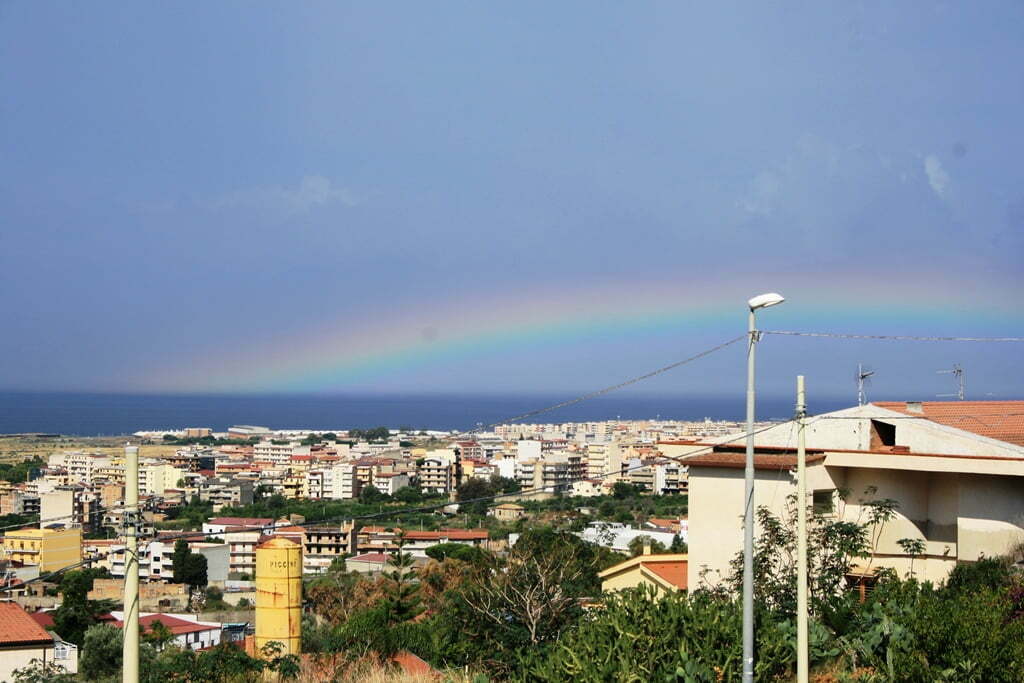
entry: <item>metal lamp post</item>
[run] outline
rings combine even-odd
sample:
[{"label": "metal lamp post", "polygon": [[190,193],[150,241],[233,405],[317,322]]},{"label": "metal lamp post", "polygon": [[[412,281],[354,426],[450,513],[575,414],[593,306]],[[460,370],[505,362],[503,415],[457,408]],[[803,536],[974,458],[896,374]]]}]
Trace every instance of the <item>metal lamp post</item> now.
[{"label": "metal lamp post", "polygon": [[772,292],[753,297],[749,300],[747,374],[746,416],[747,422],[746,441],[744,531],[743,604],[743,683],[754,683],[754,629],[753,606],[753,550],[754,528],[754,430],[755,408],[755,348],[759,338],[759,333],[756,328],[756,310],[780,304],[785,300],[782,295]]}]

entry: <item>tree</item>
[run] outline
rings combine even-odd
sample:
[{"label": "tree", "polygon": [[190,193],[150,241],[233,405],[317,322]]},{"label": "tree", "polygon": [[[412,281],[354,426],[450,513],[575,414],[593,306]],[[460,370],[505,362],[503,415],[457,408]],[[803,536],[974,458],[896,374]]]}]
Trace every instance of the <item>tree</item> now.
[{"label": "tree", "polygon": [[406,486],[396,491],[393,498],[397,501],[408,504],[417,504],[423,501],[423,495],[416,486]]},{"label": "tree", "polygon": [[160,620],[156,618],[142,634],[142,639],[153,646],[157,651],[161,651],[168,644],[174,641],[175,637],[172,631]]},{"label": "tree", "polygon": [[373,503],[387,498],[389,497],[373,485],[369,485],[362,489],[359,496],[360,502],[365,503]]},{"label": "tree", "polygon": [[174,583],[182,583],[188,585],[190,598],[194,590],[207,585],[207,559],[204,555],[192,552],[185,539],[177,539],[172,556],[172,579]]},{"label": "tree", "polygon": [[182,538],[176,541],[172,555],[172,581],[175,583],[185,583],[184,574],[186,560],[191,551],[186,540]]},{"label": "tree", "polygon": [[190,595],[194,590],[199,589],[207,585],[207,559],[204,555],[196,553],[190,553],[186,559],[183,571],[183,582],[189,586]]},{"label": "tree", "polygon": [[909,555],[911,559],[910,566],[910,576],[914,577],[914,560],[916,557],[924,554],[926,547],[924,540],[915,538],[900,538],[897,543],[903,551]]},{"label": "tree", "polygon": [[446,660],[461,664],[480,663],[502,674],[509,674],[523,652],[537,653],[555,641],[568,628],[577,621],[582,612],[579,602],[580,597],[597,595],[600,591],[598,571],[621,560],[621,556],[598,546],[586,543],[574,535],[546,528],[525,531],[502,564],[495,560],[468,568],[471,573],[456,587],[448,592],[447,604],[438,610],[434,635],[446,652]]},{"label": "tree", "polygon": [[122,666],[123,635],[121,629],[105,624],[97,624],[90,627],[85,633],[79,661],[79,672],[87,680],[95,681],[118,674],[121,670]]},{"label": "tree", "polygon": [[403,536],[398,534],[398,551],[389,557],[388,564],[392,569],[386,574],[391,584],[388,596],[383,602],[387,615],[389,625],[410,621],[422,611],[418,594],[418,586],[411,580],[414,572],[414,558],[403,550],[404,542]]},{"label": "tree", "polygon": [[[489,498],[495,493],[488,481],[474,476],[460,483],[456,490],[456,500],[460,502],[460,512],[466,512],[472,514],[483,515],[487,513],[488,500],[475,500],[482,498]],[[476,501],[468,503],[464,501]]]},{"label": "tree", "polygon": [[681,536],[677,534],[674,536],[669,548],[669,553],[688,553],[688,544],[684,542]]},{"label": "tree", "polygon": [[114,607],[114,603],[108,600],[96,601],[88,599],[88,593],[92,588],[95,577],[110,576],[106,569],[85,569],[66,572],[61,579],[61,604],[53,613],[55,631],[65,640],[81,647],[88,629],[97,623],[97,617],[109,611]]},{"label": "tree", "polygon": [[613,484],[612,490],[612,494],[615,499],[621,500],[638,497],[640,490],[637,486],[626,482],[618,481]]},{"label": "tree", "polygon": [[488,553],[479,547],[458,543],[442,543],[430,547],[425,550],[427,556],[440,562],[450,558],[469,563],[477,564],[486,561]]},{"label": "tree", "polygon": [[496,474],[491,477],[490,483],[492,491],[503,493],[515,493],[523,490],[520,484],[516,479],[504,477]]},{"label": "tree", "polygon": [[267,662],[267,668],[271,671],[278,673],[278,680],[294,679],[297,678],[301,670],[300,661],[297,655],[291,654],[283,654],[284,651],[282,643],[275,641],[267,642],[261,649],[261,653],[263,660]]},{"label": "tree", "polygon": [[[807,548],[809,603],[812,613],[819,615],[829,610],[832,603],[839,597],[854,558],[872,558],[884,524],[895,515],[896,503],[890,499],[861,498],[859,502],[867,512],[867,520],[847,520],[829,515],[811,514],[807,524]],[[783,518],[777,517],[763,506],[756,511],[758,526],[761,531],[755,542],[753,562],[755,603],[789,616],[796,613],[796,574],[797,540],[796,527],[797,503],[795,493],[787,498],[788,505]],[[743,577],[743,555],[740,551],[730,563],[732,572],[727,582],[737,593],[741,589]],[[874,489],[870,487],[864,491],[866,497],[873,495]]]},{"label": "tree", "polygon": [[66,668],[58,664],[37,659],[32,659],[27,666],[17,669],[12,672],[14,683],[47,683],[67,681],[74,681],[75,677],[67,672]]},{"label": "tree", "polygon": [[651,554],[659,554],[667,552],[664,544],[645,535],[641,535],[636,537],[628,543],[628,548],[633,558],[644,553],[644,549],[645,543],[649,545]]}]

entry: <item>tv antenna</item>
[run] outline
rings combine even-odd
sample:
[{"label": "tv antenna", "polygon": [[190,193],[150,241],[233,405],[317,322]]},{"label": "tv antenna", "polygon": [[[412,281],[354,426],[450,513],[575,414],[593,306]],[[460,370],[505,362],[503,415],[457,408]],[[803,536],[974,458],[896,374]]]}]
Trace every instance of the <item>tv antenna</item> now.
[{"label": "tv antenna", "polygon": [[958,387],[957,393],[938,394],[937,397],[956,397],[961,401],[965,400],[965,396],[966,374],[962,367],[958,364],[954,364],[952,370],[943,370],[937,371],[937,374],[949,374],[953,375]]},{"label": "tv antenna", "polygon": [[859,362],[856,375],[858,399],[858,405],[862,406],[866,403],[865,387],[870,377],[875,374],[875,371],[865,367]]}]

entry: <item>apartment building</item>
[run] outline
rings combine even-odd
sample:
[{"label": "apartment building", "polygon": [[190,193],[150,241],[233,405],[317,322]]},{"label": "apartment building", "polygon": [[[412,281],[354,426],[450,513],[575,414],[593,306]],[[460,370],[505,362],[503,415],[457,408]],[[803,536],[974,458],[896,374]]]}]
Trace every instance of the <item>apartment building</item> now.
[{"label": "apartment building", "polygon": [[7,531],[3,537],[2,544],[9,560],[27,565],[38,566],[41,573],[54,571],[80,562],[82,558],[82,534],[80,528],[59,529],[45,528],[26,528]]},{"label": "apartment building", "polygon": [[212,502],[214,512],[218,512],[224,507],[231,507],[247,505],[252,503],[254,498],[254,489],[253,482],[245,480],[226,477],[218,477],[201,482],[197,494],[202,502]]},{"label": "apartment building", "polygon": [[40,520],[50,520],[54,524],[66,527],[81,527],[88,531],[93,530],[99,523],[99,506],[97,497],[93,492],[81,485],[67,485],[57,487],[50,491],[40,495]]},{"label": "apartment building", "polygon": [[481,458],[471,458],[463,457],[460,459],[461,471],[461,481],[464,482],[473,478],[478,478],[487,480],[499,473],[498,467]]},{"label": "apartment building", "polygon": [[260,537],[274,526],[274,520],[267,518],[243,518],[221,517],[212,519],[203,524],[202,530],[204,535],[216,534],[225,541],[229,548],[229,573],[235,576],[245,575],[253,576],[255,571],[255,548],[259,541]]},{"label": "apartment building", "polygon": [[[292,456],[303,453],[300,441],[282,441],[266,439],[253,445],[253,459],[257,461],[275,463],[273,464],[283,466],[288,464]],[[308,447],[306,447],[304,453],[308,455]]]},{"label": "apartment building", "polygon": [[672,495],[687,492],[687,467],[675,461],[660,459],[653,465],[653,493],[657,495]]},{"label": "apartment building", "polygon": [[49,468],[62,469],[66,471],[69,482],[77,482],[91,485],[96,469],[112,466],[113,462],[112,456],[78,451],[70,451],[62,453],[54,454],[48,457],[48,464]]},{"label": "apartment building", "polygon": [[548,453],[542,458],[517,461],[516,466],[516,478],[523,489],[532,490],[542,490],[549,493],[570,491],[574,482],[584,478],[583,455],[576,451],[562,451]]},{"label": "apartment building", "polygon": [[654,485],[654,467],[655,461],[652,459],[628,458],[622,461],[622,472],[619,480],[630,484],[645,492],[652,492]]},{"label": "apartment building", "polygon": [[382,472],[380,473],[375,473],[373,479],[373,486],[383,493],[389,495],[393,495],[399,490],[410,485],[410,480],[409,475],[403,472]]},{"label": "apartment building", "polygon": [[447,494],[453,491],[456,485],[457,479],[456,473],[457,469],[456,465],[448,459],[431,455],[420,462],[417,466],[417,473],[420,490],[426,494]]},{"label": "apartment building", "polygon": [[155,460],[147,460],[139,466],[139,494],[162,496],[167,489],[176,488],[179,481],[183,479],[186,471],[175,467],[171,464]]},{"label": "apartment building", "polygon": [[303,542],[303,572],[307,574],[323,574],[335,559],[356,553],[356,535],[354,529],[354,523],[348,522],[342,525],[334,526],[324,525],[306,527]]},{"label": "apartment building", "polygon": [[622,449],[620,444],[616,442],[602,442],[600,443],[590,443],[586,445],[586,477],[595,479],[616,478],[621,470],[622,456]]}]

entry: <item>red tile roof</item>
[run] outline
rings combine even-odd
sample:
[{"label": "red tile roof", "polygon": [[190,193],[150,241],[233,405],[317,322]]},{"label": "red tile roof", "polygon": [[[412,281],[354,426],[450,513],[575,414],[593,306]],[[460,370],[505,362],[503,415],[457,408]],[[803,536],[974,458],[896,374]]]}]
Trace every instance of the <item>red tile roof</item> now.
[{"label": "red tile roof", "polygon": [[918,416],[936,423],[1021,446],[1024,446],[1024,401],[922,401],[920,411],[908,409],[908,402],[874,402],[873,405],[911,416]]},{"label": "red tile roof", "polygon": [[11,602],[0,602],[0,648],[17,646],[22,645],[53,644],[53,637],[17,603]]},{"label": "red tile roof", "polygon": [[657,575],[668,582],[682,590],[686,590],[688,585],[687,580],[687,561],[676,561],[674,562],[642,562],[641,565],[646,569]]},{"label": "red tile roof", "polygon": [[[220,630],[220,625],[205,625],[185,620],[165,614],[152,614],[140,618],[139,622],[144,631],[151,629],[156,621],[160,621],[176,636],[189,633],[193,633],[214,630]],[[121,620],[113,619],[109,623],[118,628],[123,628],[123,623]]]},{"label": "red tile roof", "polygon": [[350,558],[351,561],[357,561],[375,563],[386,563],[388,556],[383,553],[366,553]]},{"label": "red tile roof", "polygon": [[[683,463],[691,467],[710,467],[745,468],[745,453],[713,452],[684,460]],[[797,467],[797,458],[795,453],[791,455],[755,453],[754,462],[755,469],[762,470],[783,470]],[[824,454],[807,452],[806,463],[812,463],[824,459]]]},{"label": "red tile roof", "polygon": [[29,615],[35,622],[45,629],[54,629],[54,622],[52,612],[37,611]]},{"label": "red tile roof", "polygon": [[446,538],[452,540],[486,540],[489,536],[488,530],[473,530],[451,529],[450,530],[430,531],[407,531],[404,536],[407,540],[429,540]]}]

